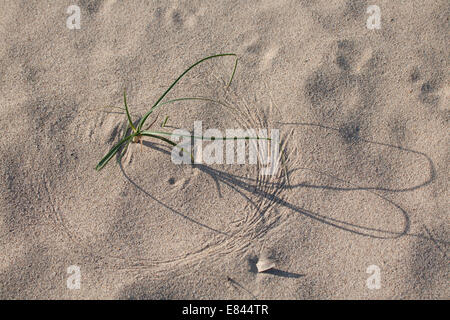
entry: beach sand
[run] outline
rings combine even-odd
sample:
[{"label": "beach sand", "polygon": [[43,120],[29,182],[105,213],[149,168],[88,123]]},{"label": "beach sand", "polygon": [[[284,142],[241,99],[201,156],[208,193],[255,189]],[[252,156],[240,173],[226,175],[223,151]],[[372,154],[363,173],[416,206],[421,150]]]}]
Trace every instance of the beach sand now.
[{"label": "beach sand", "polygon": [[[371,1],[187,1],[18,1],[6,0],[0,11],[0,128],[0,299],[450,299],[448,262],[449,226],[449,29],[450,3],[445,0]],[[262,175],[258,164],[176,165],[171,160],[171,147],[148,137],[142,145],[132,144],[119,165],[115,158],[101,171],[94,170],[98,162],[124,134],[127,118],[118,110],[101,108],[106,105],[123,106],[123,89],[127,90],[128,103],[134,120],[138,120],[185,68],[209,54],[236,52],[239,61],[233,83],[226,88],[234,63],[233,57],[213,58],[190,71],[166,97],[208,96],[226,102],[228,108],[211,102],[185,101],[163,106],[148,119],[156,130],[193,129],[194,121],[202,121],[204,128],[279,129],[282,138],[283,164],[275,175]],[[369,4],[380,7],[381,23],[379,30],[366,27]],[[70,5],[78,5],[81,10],[80,29],[67,28]],[[265,255],[275,260],[275,268],[259,274],[255,263]],[[170,116],[165,129],[159,127],[165,116]],[[79,290],[73,277],[79,275]]]}]

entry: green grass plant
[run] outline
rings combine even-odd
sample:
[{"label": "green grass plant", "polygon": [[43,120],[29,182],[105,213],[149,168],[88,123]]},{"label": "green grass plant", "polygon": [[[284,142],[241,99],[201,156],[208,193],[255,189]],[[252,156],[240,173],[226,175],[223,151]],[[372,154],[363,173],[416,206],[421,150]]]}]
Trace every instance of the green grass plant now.
[{"label": "green grass plant", "polygon": [[[125,136],[115,145],[108,152],[100,161],[96,167],[98,171],[105,167],[108,162],[122,149],[118,159],[120,160],[130,143],[142,143],[143,137],[148,137],[160,140],[172,146],[176,147],[178,145],[166,137],[171,136],[180,136],[189,137],[193,139],[210,140],[215,140],[211,137],[195,136],[192,135],[188,136],[173,134],[169,132],[159,131],[150,131],[148,130],[155,121],[154,121],[144,130],[144,126],[147,120],[154,111],[160,107],[166,104],[182,101],[207,101],[224,105],[221,102],[213,99],[201,97],[186,97],[162,101],[164,98],[183,77],[192,69],[199,64],[210,59],[221,57],[231,56],[235,57],[235,61],[233,71],[227,86],[231,84],[235,74],[238,60],[236,54],[230,53],[223,53],[206,57],[194,63],[179,76],[158,99],[144,116],[134,125],[128,106],[126,92],[125,90],[123,96],[124,108],[114,107],[113,108],[119,109],[125,112],[127,119],[128,125],[125,131]],[[270,138],[250,137],[238,137],[228,138],[216,138],[222,140],[235,139],[253,139],[270,140]],[[169,118],[166,116],[160,128],[164,128]],[[193,162],[193,157],[191,152],[191,159]]]}]

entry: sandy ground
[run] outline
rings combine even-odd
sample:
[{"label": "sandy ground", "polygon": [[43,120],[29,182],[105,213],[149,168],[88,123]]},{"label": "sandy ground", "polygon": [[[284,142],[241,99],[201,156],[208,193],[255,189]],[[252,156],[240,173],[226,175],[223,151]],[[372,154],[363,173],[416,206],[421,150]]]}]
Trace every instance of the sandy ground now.
[{"label": "sandy ground", "polygon": [[[3,1],[0,12],[0,109],[0,298],[5,299],[398,299],[448,299],[449,182],[449,26],[450,6],[448,1],[333,0],[297,1],[125,1]],[[223,86],[233,68],[233,58],[213,59],[193,70],[166,98],[200,95],[226,101],[230,108],[211,103],[181,102],[161,108],[155,127],[168,115],[168,131],[178,128],[192,129],[194,121],[202,120],[204,128],[279,128],[284,142],[285,168],[273,176],[261,176],[258,165],[176,165],[170,161],[170,147],[148,138],[142,147],[133,143],[119,166],[114,159],[99,173],[93,168],[125,131],[126,117],[118,112],[105,112],[104,105],[122,106],[122,91],[127,88],[129,104],[135,120],[142,116],[177,76],[192,63],[207,55],[232,51],[240,57],[235,80],[228,90]],[[81,30],[66,27],[67,8],[74,3],[81,7]],[[381,8],[381,29],[368,30],[366,7],[375,4]],[[255,263],[264,254],[276,260],[275,270],[258,274]],[[78,266],[81,274],[80,290],[67,288],[69,266]],[[380,289],[370,289],[367,283],[379,270]],[[374,274],[366,272],[370,265],[375,265]]]}]

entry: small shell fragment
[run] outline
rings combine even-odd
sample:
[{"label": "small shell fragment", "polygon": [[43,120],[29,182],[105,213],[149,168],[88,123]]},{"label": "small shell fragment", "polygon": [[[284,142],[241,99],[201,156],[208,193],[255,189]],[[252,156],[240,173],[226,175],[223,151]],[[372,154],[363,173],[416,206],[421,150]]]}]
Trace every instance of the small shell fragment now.
[{"label": "small shell fragment", "polygon": [[258,261],[256,264],[256,265],[258,272],[263,272],[271,269],[275,267],[275,260],[264,256],[262,256]]}]

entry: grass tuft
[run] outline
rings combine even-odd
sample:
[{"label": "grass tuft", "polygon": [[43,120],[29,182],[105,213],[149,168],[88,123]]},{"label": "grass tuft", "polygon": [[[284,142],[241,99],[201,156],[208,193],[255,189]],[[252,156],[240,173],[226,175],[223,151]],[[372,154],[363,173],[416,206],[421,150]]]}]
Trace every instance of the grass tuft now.
[{"label": "grass tuft", "polygon": [[[184,136],[161,131],[148,131],[148,129],[143,129],[145,123],[149,116],[158,108],[166,104],[182,101],[207,101],[225,105],[221,102],[209,98],[199,97],[187,97],[174,99],[162,102],[164,98],[181,79],[187,73],[197,65],[207,60],[220,57],[232,56],[236,57],[232,74],[228,83],[227,88],[231,84],[236,72],[238,60],[235,53],[225,53],[206,57],[198,61],[185,70],[166,90],[153,105],[147,113],[145,113],[136,126],[133,123],[127,103],[126,90],[124,90],[123,99],[124,97],[124,108],[116,107],[112,107],[124,111],[127,117],[128,127],[123,138],[113,147],[109,151],[100,161],[96,166],[96,170],[98,171],[105,167],[112,157],[122,149],[122,150],[119,154],[119,161],[125,153],[129,144],[132,143],[142,143],[142,138],[144,136],[160,140],[172,146],[178,146],[174,142],[164,136]],[[185,136],[194,139],[208,140],[209,139],[202,136],[196,136],[191,135]],[[270,138],[248,137],[236,138],[239,139],[259,139],[270,140]],[[160,127],[165,128],[168,118],[167,115]],[[220,138],[220,140],[237,139],[233,137],[234,138]],[[128,128],[131,128],[131,133],[127,135],[129,132]],[[192,161],[194,155],[190,154]],[[157,120],[155,119],[149,127]],[[187,152],[183,149],[180,149],[184,152]]]}]

